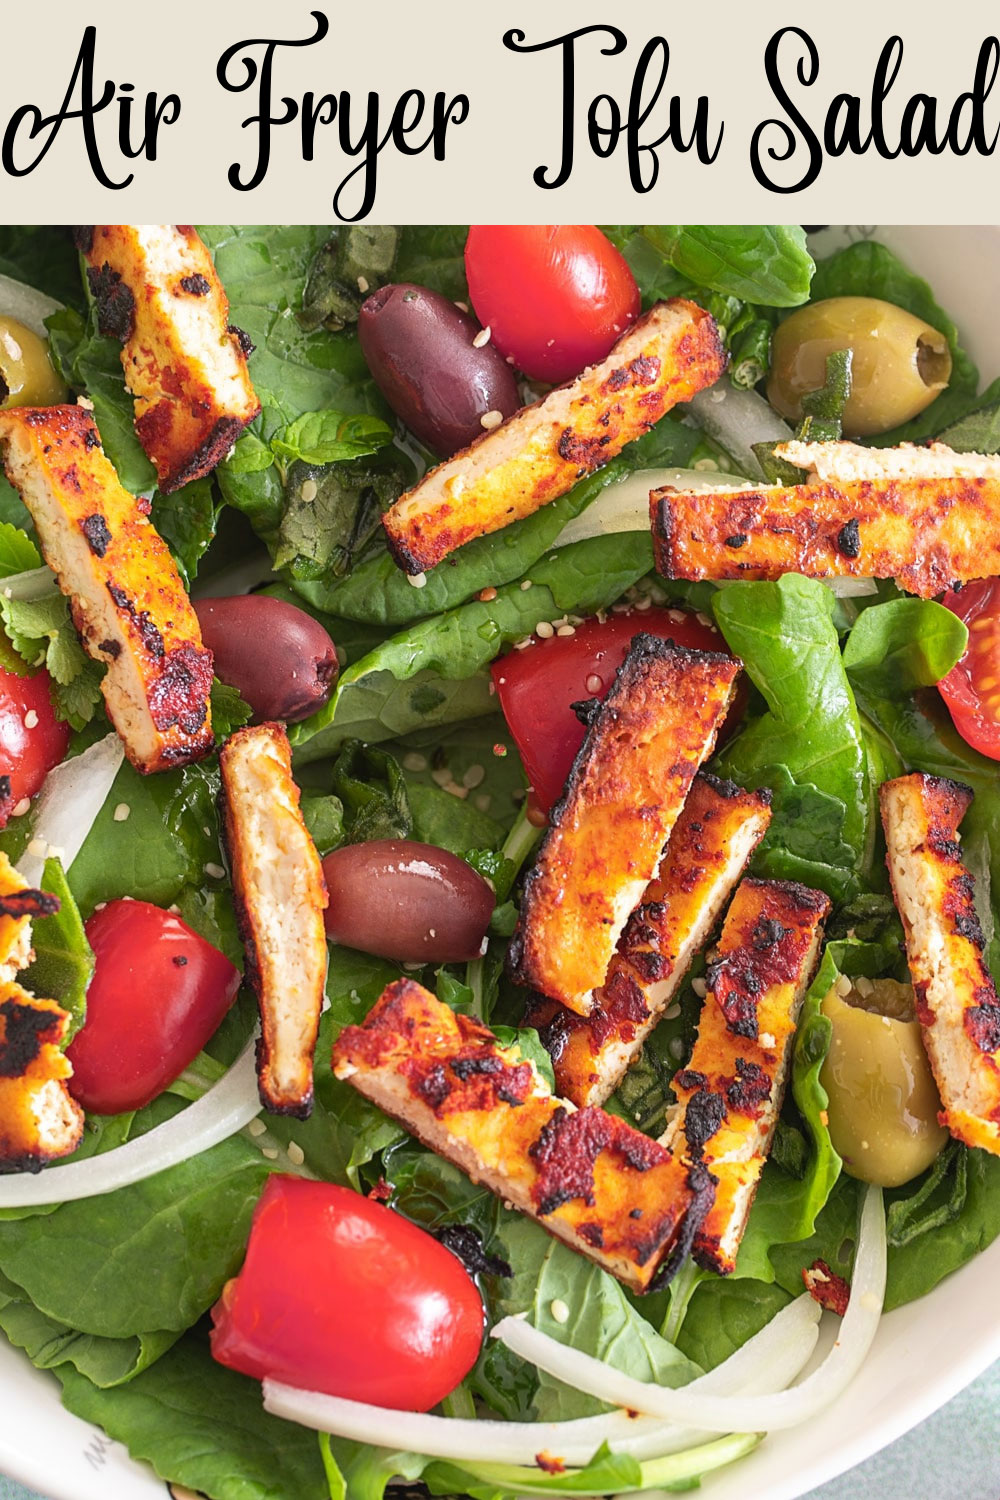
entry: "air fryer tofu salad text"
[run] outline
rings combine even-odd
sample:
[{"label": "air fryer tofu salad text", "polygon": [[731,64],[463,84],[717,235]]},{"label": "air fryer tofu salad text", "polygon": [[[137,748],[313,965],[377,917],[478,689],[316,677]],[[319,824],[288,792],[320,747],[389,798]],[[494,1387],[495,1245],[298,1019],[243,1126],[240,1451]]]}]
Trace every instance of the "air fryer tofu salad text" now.
[{"label": "air fryer tofu salad text", "polygon": [[[863,1366],[884,1311],[925,1294],[1000,1234],[1000,779],[1000,379],[986,389],[933,291],[878,241],[861,239],[816,261],[797,226],[98,226],[0,228],[0,1111],[0,1330],[60,1384],[63,1402],[174,1482],[216,1500],[377,1500],[392,1480],[421,1481],[432,1496],[601,1495],[684,1487],[827,1408]],[[807,1376],[824,1311],[839,1333]]]}]

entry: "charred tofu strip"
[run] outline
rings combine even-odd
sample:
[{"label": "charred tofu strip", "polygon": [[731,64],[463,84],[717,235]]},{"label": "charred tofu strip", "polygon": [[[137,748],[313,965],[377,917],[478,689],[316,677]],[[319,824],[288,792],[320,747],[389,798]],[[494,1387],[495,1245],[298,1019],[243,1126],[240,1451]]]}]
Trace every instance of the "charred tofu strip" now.
[{"label": "charred tofu strip", "polygon": [[776,456],[808,472],[808,482],[841,484],[865,480],[872,481],[891,479],[1000,479],[1000,456],[957,452],[941,442],[927,445],[903,444],[890,448],[868,448],[848,441],[810,442],[795,439],[775,446]]},{"label": "charred tofu strip", "polygon": [[662,853],[699,767],[710,753],[732,699],[740,663],[727,655],[688,650],[656,636],[637,634],[607,698],[595,710],[586,739],[570,773],[565,796],[553,811],[536,863],[527,880],[519,924],[508,954],[512,978],[583,1016],[592,1009],[594,992],[603,984],[623,927],[658,869]]},{"label": "charred tofu strip", "polygon": [[0,1170],[37,1170],[47,1162],[73,1152],[82,1137],[84,1114],[65,1087],[73,1070],[60,1047],[69,1026],[69,1015],[51,1000],[34,998],[13,981],[0,982]]},{"label": "charred tofu strip", "polygon": [[88,282],[96,303],[99,332],[123,343],[121,358],[127,388],[135,399],[135,426],[140,442],[156,469],[160,491],[167,494],[213,470],[261,409],[247,370],[249,340],[229,323],[229,305],[209,252],[191,225],[95,225],[77,227],[74,238],[86,261]]},{"label": "charred tofu strip", "polygon": [[537,1027],[553,1062],[557,1091],[578,1106],[600,1104],[615,1090],[646,1038],[681,987],[694,956],[705,946],[731,893],[770,821],[770,794],[764,791],[749,792],[700,772],[672,832],[658,873],[626,926],[602,988],[596,993],[593,1010],[584,1018],[544,998],[528,1008],[526,1024]]},{"label": "charred tofu strip", "polygon": [[1000,464],[974,455],[951,454],[946,463],[939,444],[922,466],[916,455],[924,450],[880,450],[877,460],[853,445],[787,443],[779,451],[796,463],[816,465],[817,482],[789,486],[686,492],[663,489],[650,493],[651,520],[657,568],[666,577],[690,580],[775,579],[790,571],[813,577],[854,576],[893,579],[908,592],[930,598],[958,582],[1000,573]]},{"label": "charred tofu strip", "polygon": [[457,1014],[418,984],[403,978],[387,988],[363,1024],[343,1030],[333,1050],[333,1070],[436,1152],[639,1292],[677,1267],[711,1196],[712,1184],[698,1163],[690,1170],[660,1144],[598,1108],[577,1109],[553,1096],[530,1062],[523,1060],[516,1047],[502,1048],[490,1031],[473,1019]]},{"label": "charred tofu strip", "polygon": [[915,993],[917,1018],[943,1105],[941,1123],[966,1144],[1000,1154],[1000,999],[982,955],[984,940],[973,902],[974,880],[961,861],[958,827],[973,797],[968,787],[947,779],[916,773],[884,783],[879,792],[887,847],[887,861],[896,904],[904,927],[907,957]]},{"label": "charred tofu strip", "polygon": [[238,920],[246,954],[246,973],[257,993],[262,1032],[258,1045],[258,1078],[262,1103],[269,1111],[305,1117],[310,1113],[313,1095],[313,1058],[324,992],[327,953],[323,914],[328,899],[318,854],[301,816],[299,791],[292,777],[290,747],[283,727],[268,723],[236,731],[225,743],[220,754],[223,819]]},{"label": "charred tofu strip", "polygon": [[717,959],[708,967],[708,990],[690,1063],[672,1079],[680,1107],[661,1140],[676,1154],[701,1162],[718,1182],[714,1200],[699,1229],[692,1252],[699,1263],[723,1275],[734,1271],[738,1249],[773,1137],[784,1094],[798,1014],[818,964],[823,928],[831,903],[823,893],[792,883],[746,879],[739,887],[724,924]]},{"label": "charred tofu strip", "polygon": [[104,454],[91,412],[75,405],[44,408],[12,408],[0,411],[0,450],[4,455],[7,475],[33,518],[44,556],[69,600],[74,623],[88,654],[108,667],[101,687],[109,716],[134,767],[145,773],[168,769],[201,758],[213,748],[209,703],[213,674],[211,653],[203,646],[198,621],[167,546],[148,519],[147,509],[121,486],[114,468]]},{"label": "charred tofu strip", "polygon": [[46,916],[58,912],[60,903],[57,897],[30,887],[12,866],[6,854],[0,852],[0,986],[14,981],[19,971],[28,965],[32,958],[32,918]]},{"label": "charred tofu strip", "polygon": [[657,304],[622,335],[605,361],[584,371],[577,380],[556,389],[432,470],[382,517],[390,547],[399,566],[413,575],[432,567],[462,544],[521,519],[565,493],[577,480],[611,460],[630,441],[642,435],[670,409],[716,381],[725,370],[726,358],[714,319],[696,305],[680,298]]}]

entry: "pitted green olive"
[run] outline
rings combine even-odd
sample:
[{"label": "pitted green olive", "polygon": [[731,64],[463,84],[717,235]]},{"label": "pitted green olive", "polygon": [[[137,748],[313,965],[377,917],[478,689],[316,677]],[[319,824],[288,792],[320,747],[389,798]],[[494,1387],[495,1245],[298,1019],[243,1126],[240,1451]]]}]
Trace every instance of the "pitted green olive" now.
[{"label": "pitted green olive", "polygon": [[67,389],[52,366],[46,342],[30,329],[13,318],[0,317],[0,407],[55,405],[67,399]]},{"label": "pitted green olive", "polygon": [[947,1140],[947,1133],[937,1122],[940,1101],[914,1015],[912,987],[889,980],[860,980],[843,994],[832,988],[821,1005],[834,1028],[830,1049],[819,1078],[829,1097],[828,1115],[831,1138],[849,1176],[886,1187],[900,1186],[928,1168]]},{"label": "pitted green olive", "polygon": [[894,304],[875,298],[848,296],[828,299],[800,308],[779,325],[773,337],[771,369],[767,389],[768,400],[785,417],[796,422],[802,415],[802,395],[824,386],[827,355],[848,348],[853,353],[851,391],[843,413],[844,433],[850,437],[881,434],[916,416],[948,385],[953,365],[946,338],[922,320]]}]

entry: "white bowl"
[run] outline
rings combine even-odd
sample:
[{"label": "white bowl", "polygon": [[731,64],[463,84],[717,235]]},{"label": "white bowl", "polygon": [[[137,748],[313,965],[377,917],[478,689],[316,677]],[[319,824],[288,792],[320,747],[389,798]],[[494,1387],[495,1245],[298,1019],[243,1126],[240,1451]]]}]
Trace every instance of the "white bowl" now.
[{"label": "white bowl", "polygon": [[[702,1493],[711,1500],[792,1500],[854,1466],[927,1417],[1000,1357],[1000,1324],[984,1316],[1000,1283],[1000,1240],[925,1298],[885,1316],[865,1368],[845,1394],[829,1411],[803,1428],[770,1436],[750,1457],[704,1481]],[[0,1471],[58,1500],[165,1500],[165,1486],[144,1466],[132,1461],[123,1447],[61,1408],[57,1382],[31,1366],[0,1338]],[[957,320],[965,345],[980,366],[984,385],[1000,372],[1000,325],[984,317],[984,309],[1000,307],[1000,227],[857,226],[825,232],[816,242],[823,254],[850,239],[878,236],[930,282],[941,305]]]}]

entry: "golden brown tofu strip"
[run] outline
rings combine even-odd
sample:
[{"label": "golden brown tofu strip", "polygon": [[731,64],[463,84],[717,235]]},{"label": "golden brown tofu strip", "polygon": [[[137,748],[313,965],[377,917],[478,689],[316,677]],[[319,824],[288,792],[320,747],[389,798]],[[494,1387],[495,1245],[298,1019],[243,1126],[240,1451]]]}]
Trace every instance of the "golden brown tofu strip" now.
[{"label": "golden brown tofu strip", "polygon": [[262,1032],[258,1047],[258,1078],[262,1102],[269,1111],[305,1117],[310,1113],[313,1095],[313,1059],[324,992],[327,954],[323,915],[328,899],[320,861],[301,814],[299,791],[292,777],[290,748],[283,726],[269,723],[236,731],[226,742],[220,754],[225,838],[229,856],[237,914],[246,953],[246,973],[257,993]]},{"label": "golden brown tofu strip", "polygon": [[695,304],[679,298],[659,303],[623,334],[605,360],[583,372],[577,380],[554,390],[433,470],[392,506],[383,519],[391,552],[405,572],[419,574],[468,541],[507,526],[565,493],[577,480],[606,463],[671,409],[719,379],[727,361],[714,319]]},{"label": "golden brown tofu strip", "polygon": [[0,982],[0,1164],[6,1170],[36,1170],[49,1161],[70,1154],[81,1141],[84,1113],[69,1094],[66,1083],[73,1069],[61,1048],[71,1017],[52,1000],[35,998],[13,981]]},{"label": "golden brown tofu strip", "polygon": [[172,768],[200,758],[213,748],[209,701],[213,675],[211,654],[203,645],[197,619],[168,548],[149,521],[147,504],[136,500],[120,484],[115,469],[103,453],[91,413],[79,406],[68,405],[45,408],[12,408],[0,411],[0,446],[8,477],[32,516],[46,560],[68,598],[74,623],[88,654],[108,667],[102,686],[107,711],[133,765],[144,773]]},{"label": "golden brown tofu strip", "polygon": [[901,588],[923,597],[934,597],[953,583],[1000,574],[1000,477],[913,478],[905,477],[720,491],[679,492],[667,488],[650,493],[651,520],[657,569],[666,577],[689,580],[776,579],[788,571],[818,578],[849,576],[895,579]]},{"label": "golden brown tofu strip", "polygon": [[681,987],[691,963],[707,942],[728,898],[771,820],[769,792],[749,792],[700,772],[672,832],[657,876],[645,890],[642,902],[630,918],[589,1016],[582,1017],[549,1000],[539,999],[528,1007],[524,1023],[537,1027],[553,1061],[557,1092],[577,1105],[600,1104],[615,1090],[648,1036]]},{"label": "golden brown tofu strip", "polygon": [[530,1062],[523,1061],[516,1047],[503,1048],[483,1024],[454,1012],[417,983],[403,978],[387,988],[363,1024],[343,1030],[333,1049],[333,1071],[401,1123],[428,1146],[638,1292],[676,1270],[711,1197],[711,1184],[703,1169],[684,1166],[661,1145],[599,1108],[577,1109],[553,1096]]},{"label": "golden brown tofu strip", "polygon": [[135,399],[135,425],[141,444],[156,468],[160,490],[165,494],[212,471],[261,409],[247,371],[247,353],[240,332],[229,324],[229,304],[208,250],[191,225],[79,225],[74,237],[86,260],[88,280],[96,302],[99,331],[122,342],[122,365],[127,387]]},{"label": "golden brown tofu strip", "polygon": [[1000,1154],[1000,997],[982,955],[983,937],[973,901],[974,880],[961,861],[958,827],[973,797],[968,786],[918,772],[882,784],[880,798],[888,865],[895,900],[904,928],[906,949],[923,1039],[943,1104],[941,1123],[966,1144]]},{"label": "golden brown tofu strip", "polygon": [[680,1108],[661,1140],[676,1153],[700,1161],[717,1181],[715,1198],[695,1237],[693,1254],[699,1263],[724,1275],[731,1272],[773,1137],[784,1093],[799,1010],[818,965],[824,923],[831,907],[824,893],[793,883],[747,879],[739,886],[722,930],[718,958],[708,967],[708,990],[690,1063],[672,1079]]},{"label": "golden brown tofu strip", "polygon": [[59,899],[47,893],[30,887],[17,870],[13,868],[6,854],[0,851],[0,984],[13,982],[21,969],[27,967],[32,958],[32,919],[57,913],[60,907]]},{"label": "golden brown tofu strip", "polygon": [[741,663],[724,654],[687,650],[657,636],[637,635],[606,699],[598,708],[569,777],[566,795],[554,810],[534,868],[527,879],[519,923],[508,955],[512,978],[583,1016],[590,1012],[595,992],[603,983],[624,925],[658,868],[663,851],[699,767],[710,754],[732,699]]}]

